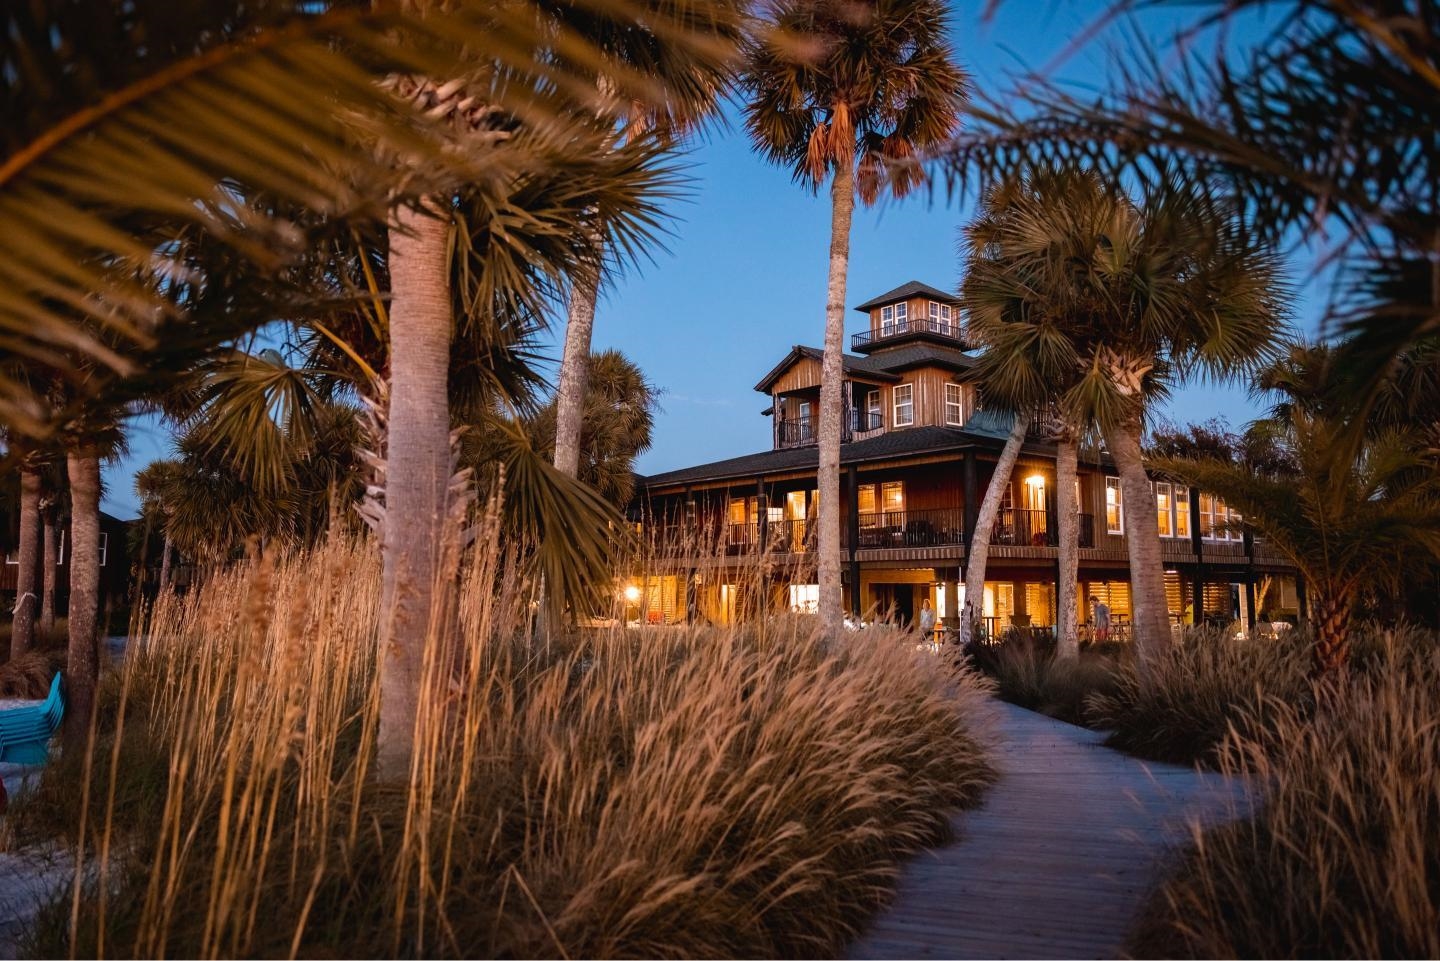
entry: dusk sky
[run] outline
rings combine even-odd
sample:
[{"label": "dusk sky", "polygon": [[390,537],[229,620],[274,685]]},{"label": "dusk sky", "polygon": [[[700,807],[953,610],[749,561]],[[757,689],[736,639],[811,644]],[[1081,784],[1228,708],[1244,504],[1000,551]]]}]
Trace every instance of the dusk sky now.
[{"label": "dusk sky", "polygon": [[[772,434],[761,412],[769,402],[752,387],[794,344],[822,345],[830,219],[828,192],[815,197],[792,181],[789,171],[768,165],[752,152],[733,108],[726,128],[715,131],[687,154],[690,200],[673,205],[674,220],[664,246],[603,294],[595,325],[595,348],[617,347],[636,361],[662,393],[652,449],[638,460],[636,470],[648,474],[767,449]],[[956,3],[955,45],[977,88],[997,95],[1012,86],[1016,75],[1061,61],[1054,74],[1072,82],[1100,87],[1107,73],[1106,54],[1119,30],[1108,30],[1069,56],[1073,42],[1109,3],[1008,0],[989,23],[982,21],[983,2]],[[960,279],[957,245],[959,229],[973,214],[971,197],[953,202],[921,195],[855,212],[847,300],[851,306],[912,279],[954,290]],[[132,430],[130,456],[107,469],[105,510],[123,518],[136,515],[132,472],[170,450],[168,430],[146,420]],[[1160,415],[1182,424],[1222,416],[1237,426],[1256,414],[1242,387],[1194,385],[1178,391]],[[1319,285],[1301,283],[1314,266],[1307,256],[1290,263],[1291,282],[1296,283],[1295,322],[1302,330],[1315,331],[1326,291]],[[1182,5],[1176,14],[1151,14],[1142,23],[1144,32],[1159,42],[1195,13]],[[865,318],[850,310],[846,335],[864,329]],[[553,334],[563,337],[563,316]]]}]

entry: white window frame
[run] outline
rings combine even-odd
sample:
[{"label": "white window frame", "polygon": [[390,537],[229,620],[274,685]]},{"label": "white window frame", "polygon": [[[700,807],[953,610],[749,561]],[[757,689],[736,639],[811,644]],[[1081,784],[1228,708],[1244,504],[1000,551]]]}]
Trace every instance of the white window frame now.
[{"label": "white window frame", "polygon": [[1191,537],[1190,522],[1190,495],[1189,488],[1180,484],[1176,484],[1174,490],[1175,534],[1176,538],[1187,538]]},{"label": "white window frame", "polygon": [[946,325],[950,324],[952,317],[952,307],[951,305],[929,300],[928,305],[928,316],[931,321],[935,321]]},{"label": "white window frame", "polygon": [[887,335],[893,331],[894,325],[894,305],[888,305],[880,308],[881,333]]},{"label": "white window frame", "polygon": [[[1152,482],[1156,502],[1157,524],[1159,536],[1169,539],[1175,537],[1174,497],[1172,482]],[[1162,494],[1165,499],[1165,506],[1161,507],[1161,500]]]},{"label": "white window frame", "polygon": [[[945,424],[952,426],[964,426],[964,404],[963,385],[956,383],[948,382],[944,385],[945,393]],[[952,418],[952,407],[954,412]],[[952,392],[954,397],[952,402]]]},{"label": "white window frame", "polygon": [[[1114,535],[1124,535],[1123,489],[1119,478],[1106,476],[1106,495],[1105,506],[1107,533]],[[1115,522],[1111,522],[1111,506],[1114,506]]]},{"label": "white window frame", "polygon": [[[864,429],[871,430],[883,425],[883,412],[881,400],[881,393],[879,389],[871,389],[867,391],[865,412],[867,417]],[[881,425],[875,422],[882,421]]]},{"label": "white window frame", "polygon": [[100,532],[99,549],[99,567],[105,567],[108,559],[108,532]]},{"label": "white window frame", "polygon": [[[893,426],[898,427],[914,426],[914,383],[897,384],[892,390]],[[907,399],[903,403],[900,399],[903,390]],[[903,420],[901,414],[902,407],[907,412]]]},{"label": "white window frame", "polygon": [[896,326],[908,326],[908,302],[903,301],[894,305],[894,316]]}]

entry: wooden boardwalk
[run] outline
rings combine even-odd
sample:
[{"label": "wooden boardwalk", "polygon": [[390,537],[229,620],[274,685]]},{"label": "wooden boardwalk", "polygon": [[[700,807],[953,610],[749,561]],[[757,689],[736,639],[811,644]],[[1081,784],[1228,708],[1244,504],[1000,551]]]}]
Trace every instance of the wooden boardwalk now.
[{"label": "wooden boardwalk", "polygon": [[848,951],[851,958],[1098,958],[1119,956],[1134,916],[1158,881],[1165,857],[1187,838],[1189,822],[1214,823],[1235,816],[1247,806],[1244,784],[1179,766],[1142,762],[1100,745],[1103,736],[995,700],[992,732],[1000,777],[981,808],[956,816],[956,843],[918,855],[904,868],[892,903]]}]

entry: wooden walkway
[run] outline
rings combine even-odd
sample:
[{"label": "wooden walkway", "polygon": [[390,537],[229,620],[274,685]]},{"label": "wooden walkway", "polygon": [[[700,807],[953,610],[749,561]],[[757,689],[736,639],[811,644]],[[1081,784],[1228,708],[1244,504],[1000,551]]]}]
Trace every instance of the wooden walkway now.
[{"label": "wooden walkway", "polygon": [[992,732],[1000,775],[982,808],[956,816],[956,843],[919,855],[903,869],[893,902],[849,950],[851,958],[1099,958],[1119,956],[1134,916],[1158,881],[1166,855],[1188,838],[1189,822],[1215,823],[1235,816],[1248,805],[1243,783],[1177,766],[1142,762],[1100,745],[1103,736],[995,700]]}]

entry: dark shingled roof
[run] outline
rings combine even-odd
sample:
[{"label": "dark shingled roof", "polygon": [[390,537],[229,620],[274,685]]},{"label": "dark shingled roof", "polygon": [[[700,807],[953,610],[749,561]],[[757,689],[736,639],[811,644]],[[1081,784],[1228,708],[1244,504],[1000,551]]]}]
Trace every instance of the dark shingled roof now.
[{"label": "dark shingled roof", "polygon": [[858,359],[857,368],[870,371],[893,372],[927,364],[935,364],[956,369],[968,369],[977,361],[960,350],[933,344],[913,342],[902,346],[877,349],[872,355]]},{"label": "dark shingled roof", "polygon": [[[897,456],[943,451],[997,439],[1003,441],[1009,433],[1008,421],[996,432],[993,416],[982,421],[978,413],[965,428],[931,426],[884,432],[876,437],[841,445],[841,465],[891,458]],[[661,473],[644,478],[643,485],[650,488],[693,482],[752,477],[781,471],[818,468],[818,447],[806,447],[766,451],[703,465]]]},{"label": "dark shingled roof", "polygon": [[874,308],[917,296],[924,296],[941,302],[953,304],[959,303],[957,297],[953,294],[915,280],[913,280],[872,299],[852,309],[862,312],[867,312]]}]

